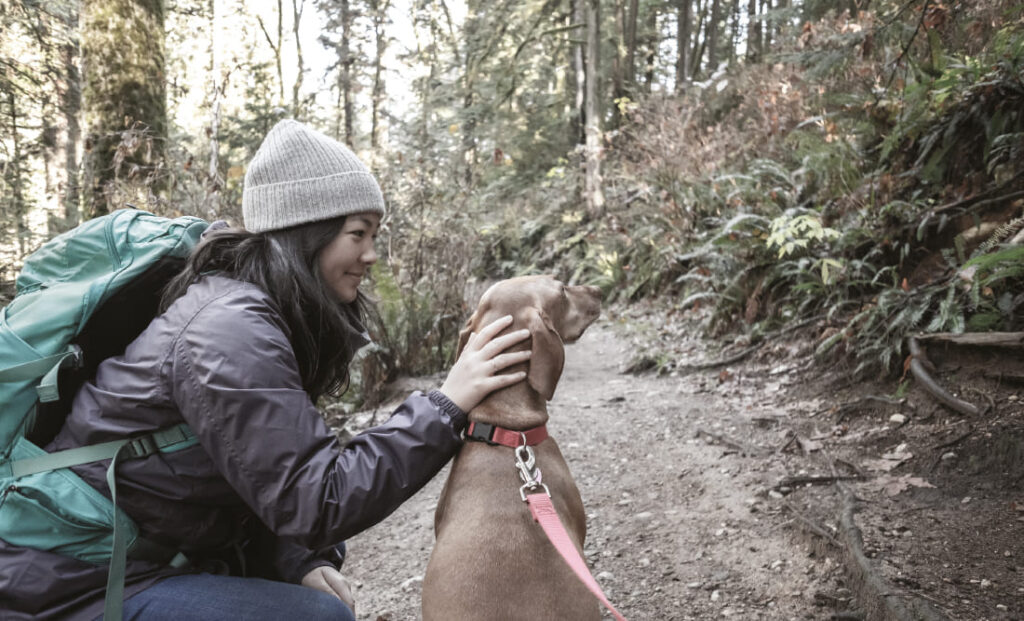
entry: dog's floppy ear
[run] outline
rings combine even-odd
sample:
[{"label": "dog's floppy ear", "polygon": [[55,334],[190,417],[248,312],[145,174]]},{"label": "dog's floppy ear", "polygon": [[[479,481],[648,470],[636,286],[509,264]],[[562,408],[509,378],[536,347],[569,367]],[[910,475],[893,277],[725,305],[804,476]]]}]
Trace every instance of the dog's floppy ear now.
[{"label": "dog's floppy ear", "polygon": [[547,400],[551,400],[564,366],[564,347],[560,336],[556,330],[547,314],[542,310],[531,307],[526,311],[526,324],[531,334],[532,344],[532,352],[527,379],[529,385]]},{"label": "dog's floppy ear", "polygon": [[459,340],[455,358],[457,361],[467,343],[474,326],[476,317],[475,311],[474,313],[466,322],[459,335]]}]

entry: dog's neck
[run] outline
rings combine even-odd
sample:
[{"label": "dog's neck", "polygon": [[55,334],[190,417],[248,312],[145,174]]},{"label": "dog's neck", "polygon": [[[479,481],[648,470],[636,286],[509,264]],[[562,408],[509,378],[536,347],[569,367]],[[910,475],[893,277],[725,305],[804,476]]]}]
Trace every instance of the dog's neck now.
[{"label": "dog's neck", "polygon": [[516,385],[496,391],[487,397],[469,413],[469,420],[490,424],[516,431],[521,431],[546,424],[548,417],[545,399],[530,387],[525,380]]},{"label": "dog's neck", "polygon": [[[520,431],[543,425],[548,421],[548,415],[545,398],[530,386],[526,379],[506,388],[493,392],[476,406],[468,415],[469,420],[496,425],[507,429]],[[505,372],[527,371],[527,363],[510,366]],[[529,347],[529,343],[516,347],[512,347],[507,351],[523,350]]]}]

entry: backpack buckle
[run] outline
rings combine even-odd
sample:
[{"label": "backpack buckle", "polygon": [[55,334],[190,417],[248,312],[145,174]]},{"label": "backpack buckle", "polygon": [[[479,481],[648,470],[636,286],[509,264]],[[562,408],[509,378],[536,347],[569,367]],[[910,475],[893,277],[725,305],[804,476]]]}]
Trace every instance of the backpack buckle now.
[{"label": "backpack buckle", "polygon": [[143,457],[157,452],[159,448],[151,435],[145,435],[129,440],[127,447],[133,458]]}]

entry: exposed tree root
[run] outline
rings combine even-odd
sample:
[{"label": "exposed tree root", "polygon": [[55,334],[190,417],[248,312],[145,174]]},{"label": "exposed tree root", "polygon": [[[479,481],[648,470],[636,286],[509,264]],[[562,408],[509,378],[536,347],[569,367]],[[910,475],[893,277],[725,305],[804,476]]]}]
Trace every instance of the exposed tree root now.
[{"label": "exposed tree root", "polygon": [[842,501],[841,507],[839,540],[844,544],[844,560],[848,574],[853,578],[852,588],[856,593],[868,621],[948,621],[948,617],[934,608],[924,599],[913,594],[904,592],[888,584],[879,571],[875,569],[865,553],[862,533],[855,521],[856,499],[853,492],[837,481]]},{"label": "exposed tree root", "polygon": [[978,407],[954,396],[941,387],[931,375],[928,369],[934,369],[933,365],[928,360],[923,350],[915,337],[909,337],[908,342],[911,354],[910,370],[914,377],[929,394],[940,403],[956,411],[966,415],[977,416],[983,412]]}]

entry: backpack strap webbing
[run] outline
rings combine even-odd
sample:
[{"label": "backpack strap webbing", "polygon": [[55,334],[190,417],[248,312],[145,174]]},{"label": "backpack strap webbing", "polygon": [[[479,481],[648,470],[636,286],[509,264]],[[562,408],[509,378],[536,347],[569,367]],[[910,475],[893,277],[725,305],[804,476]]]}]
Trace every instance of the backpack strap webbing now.
[{"label": "backpack strap webbing", "polygon": [[58,400],[59,396],[57,382],[59,370],[69,364],[81,367],[82,361],[82,349],[77,345],[71,344],[62,352],[0,370],[0,383],[23,381],[43,377],[37,388],[37,392],[41,402],[50,402]]},{"label": "backpack strap webbing", "polygon": [[129,459],[147,456],[158,451],[170,452],[186,448],[197,443],[196,438],[184,422],[146,435],[69,449],[0,464],[0,474],[17,478],[27,475],[70,467],[101,460],[114,458],[124,446],[125,450],[121,458]]}]

